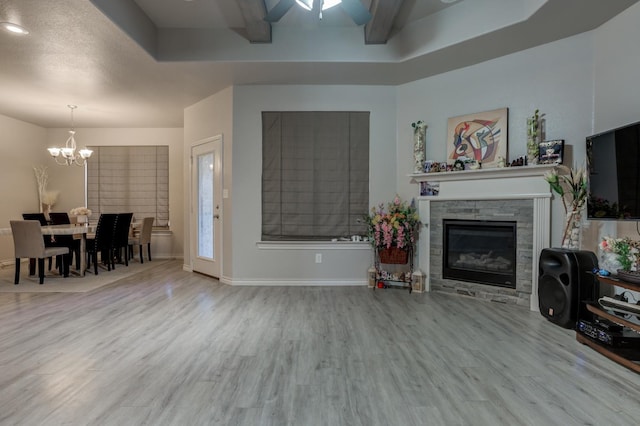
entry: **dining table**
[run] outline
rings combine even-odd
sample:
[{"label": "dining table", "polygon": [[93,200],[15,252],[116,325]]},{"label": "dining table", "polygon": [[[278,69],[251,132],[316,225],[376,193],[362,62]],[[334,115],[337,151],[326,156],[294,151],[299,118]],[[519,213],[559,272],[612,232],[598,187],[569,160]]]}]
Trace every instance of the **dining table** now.
[{"label": "dining table", "polygon": [[[85,224],[70,224],[48,225],[41,226],[42,234],[45,235],[49,235],[53,236],[60,235],[71,235],[75,238],[80,240],[80,270],[79,272],[80,276],[84,276],[87,267],[86,262],[86,247],[87,235],[95,233],[96,228],[96,224],[83,223]],[[11,228],[0,228],[0,235],[11,235]]]}]

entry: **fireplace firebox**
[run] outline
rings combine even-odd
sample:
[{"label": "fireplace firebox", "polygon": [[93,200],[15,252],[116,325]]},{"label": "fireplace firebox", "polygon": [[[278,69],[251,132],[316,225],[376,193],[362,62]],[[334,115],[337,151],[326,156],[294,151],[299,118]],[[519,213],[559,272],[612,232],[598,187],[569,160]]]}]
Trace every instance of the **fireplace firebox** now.
[{"label": "fireplace firebox", "polygon": [[444,219],[443,224],[444,235],[443,242],[443,278],[511,288],[516,288],[516,235],[517,223],[509,221],[466,220]]}]

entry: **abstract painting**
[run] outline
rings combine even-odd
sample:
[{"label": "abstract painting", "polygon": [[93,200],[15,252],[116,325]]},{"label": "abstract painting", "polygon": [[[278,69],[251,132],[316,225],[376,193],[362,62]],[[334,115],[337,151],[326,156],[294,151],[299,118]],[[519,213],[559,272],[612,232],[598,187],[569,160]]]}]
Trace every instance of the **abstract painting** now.
[{"label": "abstract painting", "polygon": [[480,161],[482,169],[496,167],[500,156],[507,160],[507,152],[508,136],[507,132],[508,124],[508,108],[494,110],[455,117],[448,119],[447,143],[447,161],[451,163],[457,160],[466,161]]}]

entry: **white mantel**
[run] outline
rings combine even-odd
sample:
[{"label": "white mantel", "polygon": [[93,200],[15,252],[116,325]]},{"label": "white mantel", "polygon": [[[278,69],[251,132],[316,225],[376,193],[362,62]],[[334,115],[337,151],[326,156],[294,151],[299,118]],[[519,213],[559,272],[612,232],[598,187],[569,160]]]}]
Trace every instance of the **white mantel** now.
[{"label": "white mantel", "polygon": [[[452,172],[444,172],[408,175],[414,183],[425,182],[440,182],[439,195],[418,197],[419,212],[423,222],[427,223],[430,216],[430,202],[435,201],[464,200],[492,200],[529,199],[533,200],[533,226],[532,291],[530,302],[530,310],[539,312],[538,301],[538,265],[539,255],[542,249],[549,247],[550,243],[551,194],[549,186],[543,177],[545,173],[553,169],[554,165],[539,165],[475,170]],[[429,263],[430,245],[429,238],[425,238],[419,249],[419,264],[427,276],[426,290],[429,290],[429,284],[430,268]]]}]

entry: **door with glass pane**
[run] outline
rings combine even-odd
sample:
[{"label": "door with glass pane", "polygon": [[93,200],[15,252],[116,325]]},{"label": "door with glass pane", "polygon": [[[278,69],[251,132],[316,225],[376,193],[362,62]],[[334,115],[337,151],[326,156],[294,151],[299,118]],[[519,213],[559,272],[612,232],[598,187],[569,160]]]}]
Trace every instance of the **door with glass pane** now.
[{"label": "door with glass pane", "polygon": [[222,143],[221,135],[205,140],[201,143],[192,147],[191,156],[192,183],[191,206],[191,255],[193,271],[198,272],[220,278],[222,235],[221,237],[222,189],[222,163],[221,159]]}]

